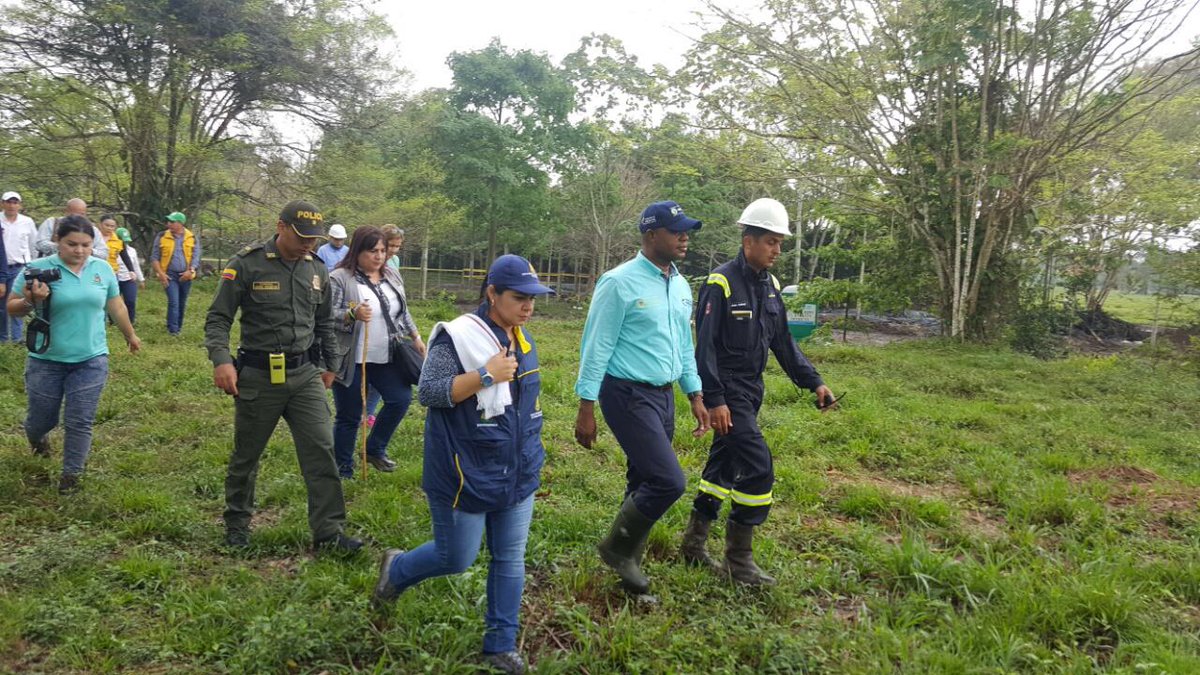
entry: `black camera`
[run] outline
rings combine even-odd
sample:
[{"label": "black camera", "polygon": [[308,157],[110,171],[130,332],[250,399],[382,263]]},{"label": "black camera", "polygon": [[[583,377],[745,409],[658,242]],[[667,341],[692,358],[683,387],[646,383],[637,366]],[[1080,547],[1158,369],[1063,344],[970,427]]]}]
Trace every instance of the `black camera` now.
[{"label": "black camera", "polygon": [[59,281],[62,277],[60,269],[56,267],[41,269],[43,268],[34,268],[27,266],[24,270],[24,277],[26,285],[30,284],[34,281],[39,281],[48,285],[53,282]]}]

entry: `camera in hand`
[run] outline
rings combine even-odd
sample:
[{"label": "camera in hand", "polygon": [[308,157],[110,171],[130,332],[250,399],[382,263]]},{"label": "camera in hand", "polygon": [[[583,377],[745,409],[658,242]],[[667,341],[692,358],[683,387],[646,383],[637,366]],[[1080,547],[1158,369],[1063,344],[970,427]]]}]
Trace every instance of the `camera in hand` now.
[{"label": "camera in hand", "polygon": [[60,280],[62,276],[59,268],[55,267],[43,269],[27,266],[24,271],[24,277],[26,285],[28,285],[35,281],[39,281],[46,284],[49,284]]}]

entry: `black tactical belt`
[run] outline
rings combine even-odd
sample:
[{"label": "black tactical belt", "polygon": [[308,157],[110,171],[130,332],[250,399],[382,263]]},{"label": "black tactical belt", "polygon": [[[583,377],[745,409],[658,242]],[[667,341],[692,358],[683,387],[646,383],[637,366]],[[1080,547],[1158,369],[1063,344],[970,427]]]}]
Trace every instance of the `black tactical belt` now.
[{"label": "black tactical belt", "polygon": [[[238,350],[238,365],[261,369],[269,369],[269,352]],[[310,360],[307,353],[302,352],[298,354],[285,355],[285,367],[288,369],[296,368],[310,362]]]},{"label": "black tactical belt", "polygon": [[609,375],[609,377],[615,381],[629,384],[639,388],[647,389],[657,391],[667,391],[673,389],[673,383],[669,383],[662,385],[657,385],[644,382],[619,378]]}]

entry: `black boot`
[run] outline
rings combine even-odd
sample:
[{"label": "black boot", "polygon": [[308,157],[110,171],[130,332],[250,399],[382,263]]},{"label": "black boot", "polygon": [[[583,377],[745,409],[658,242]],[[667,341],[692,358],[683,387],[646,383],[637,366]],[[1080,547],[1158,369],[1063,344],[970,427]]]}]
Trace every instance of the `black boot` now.
[{"label": "black boot", "polygon": [[626,590],[635,594],[646,594],[649,589],[649,581],[640,568],[640,559],[650,532],[655,522],[641,514],[637,509],[631,497],[627,497],[619,511],[608,535],[597,547],[602,560],[618,574]]},{"label": "black boot", "polygon": [[683,534],[680,550],[680,555],[683,561],[689,565],[706,567],[713,570],[718,569],[717,565],[709,555],[706,549],[706,542],[710,531],[711,521],[701,515],[694,509],[691,513],[689,522]]},{"label": "black boot", "polygon": [[753,526],[746,526],[729,519],[727,523],[726,536],[725,563],[726,571],[734,581],[749,585],[776,585],[776,580],[761,570],[753,560],[752,552]]}]

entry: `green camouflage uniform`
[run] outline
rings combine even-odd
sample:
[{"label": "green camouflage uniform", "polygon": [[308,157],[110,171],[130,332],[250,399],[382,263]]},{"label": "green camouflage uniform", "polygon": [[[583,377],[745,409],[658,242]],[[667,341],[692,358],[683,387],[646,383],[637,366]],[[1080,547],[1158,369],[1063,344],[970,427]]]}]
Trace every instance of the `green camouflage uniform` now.
[{"label": "green camouflage uniform", "polygon": [[[225,482],[226,508],[224,515],[227,532],[248,531],[254,505],[255,480],[260,457],[281,416],[288,422],[307,489],[309,522],[315,542],[330,539],[342,531],[346,517],[343,492],[334,461],[331,416],[319,363],[307,362],[286,371],[286,383],[271,385],[268,369],[238,364],[238,395],[235,399],[235,440]],[[340,362],[331,311],[331,294],[326,266],[311,254],[291,263],[279,256],[274,239],[244,248],[229,261],[207,316],[205,327],[205,344],[214,367],[235,362],[229,349],[230,332],[236,313],[241,310],[241,350],[256,352],[283,352],[290,357],[306,353],[316,341],[326,370],[336,371]]]}]

